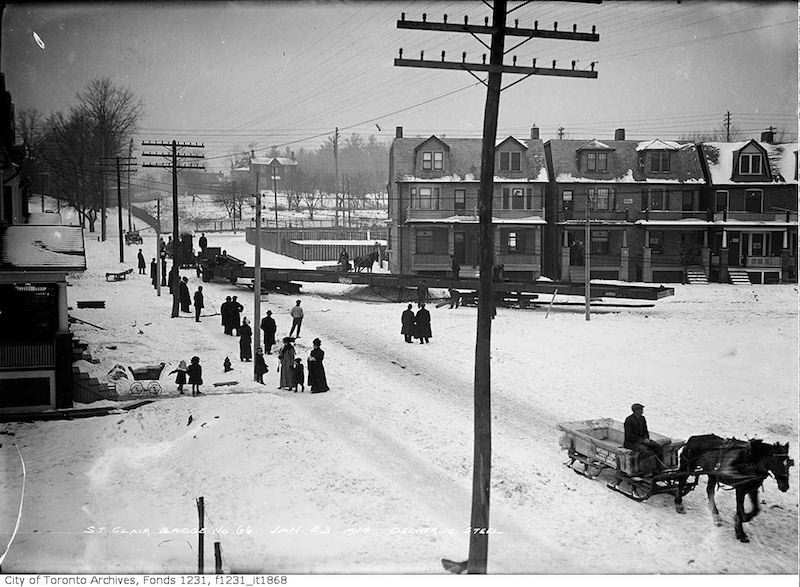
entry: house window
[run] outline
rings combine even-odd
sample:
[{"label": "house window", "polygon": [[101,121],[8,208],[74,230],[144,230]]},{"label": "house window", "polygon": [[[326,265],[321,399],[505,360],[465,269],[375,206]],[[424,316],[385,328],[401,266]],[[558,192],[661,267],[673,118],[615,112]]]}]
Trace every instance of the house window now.
[{"label": "house window", "polygon": [[422,163],[423,170],[431,170],[432,168],[432,152],[423,152],[423,165]]},{"label": "house window", "polygon": [[[531,232],[518,229],[511,229],[509,230],[503,229],[500,234],[500,249],[502,254],[528,254],[532,253],[533,240]],[[527,239],[526,232],[528,233]]]},{"label": "house window", "polygon": [[517,232],[509,232],[507,236],[507,240],[506,245],[509,252],[517,252]]},{"label": "house window", "polygon": [[694,191],[682,191],[682,211],[694,211]]},{"label": "house window", "polygon": [[589,198],[592,205],[592,209],[606,211],[615,207],[615,202],[613,202],[615,194],[615,190],[608,188],[589,188],[588,191]]},{"label": "house window", "polygon": [[434,152],[423,152],[422,166],[423,170],[443,170],[443,152],[439,151]]},{"label": "house window", "polygon": [[593,230],[591,233],[591,254],[608,254],[609,250],[609,231],[605,230]]},{"label": "house window", "polygon": [[589,152],[587,155],[587,170],[592,171],[599,171],[603,172],[608,170],[607,162],[607,153],[598,153]]},{"label": "house window", "polygon": [[760,175],[762,172],[762,158],[760,153],[742,153],[740,156],[740,161],[739,170],[741,175]]},{"label": "house window", "polygon": [[[421,210],[439,210],[439,202],[440,188],[419,187],[418,192],[417,205],[416,207]],[[413,198],[412,203],[413,205]]]},{"label": "house window", "polygon": [[655,151],[650,153],[651,172],[666,172],[670,171],[670,160],[668,151]]},{"label": "house window", "polygon": [[669,210],[668,202],[668,198],[666,190],[662,189],[653,189],[655,190],[650,190],[649,194],[650,210]]},{"label": "house window", "polygon": [[763,210],[763,191],[760,189],[747,189],[745,192],[745,212],[761,213]]},{"label": "house window", "polygon": [[455,189],[454,192],[454,211],[465,211],[466,207],[466,190],[462,189]]},{"label": "house window", "polygon": [[500,171],[521,171],[521,152],[500,152]]},{"label": "house window", "polygon": [[443,152],[438,151],[433,153],[433,162],[434,170],[443,170]]},{"label": "house window", "polygon": [[728,209],[728,198],[729,194],[727,190],[718,190],[715,192],[714,207],[714,212],[720,212],[724,211]]},{"label": "house window", "polygon": [[663,252],[664,235],[663,231],[649,231],[649,248],[651,249],[651,253],[656,254],[662,254]]},{"label": "house window", "polygon": [[433,230],[416,230],[416,254],[433,254],[434,250],[434,245]]},{"label": "house window", "polygon": [[562,193],[562,198],[563,208],[565,211],[569,211],[573,210],[573,190],[563,190]]}]

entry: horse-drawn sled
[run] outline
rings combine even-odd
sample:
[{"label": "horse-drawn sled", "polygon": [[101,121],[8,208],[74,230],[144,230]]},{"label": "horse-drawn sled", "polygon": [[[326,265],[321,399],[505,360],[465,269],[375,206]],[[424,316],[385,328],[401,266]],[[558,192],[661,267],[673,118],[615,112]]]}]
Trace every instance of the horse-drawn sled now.
[{"label": "horse-drawn sled", "polygon": [[689,473],[679,471],[678,451],[686,442],[651,432],[651,439],[662,445],[664,466],[662,470],[658,470],[655,458],[624,447],[624,424],[611,418],[558,423],[557,427],[563,432],[559,445],[568,451],[569,461],[565,464],[579,474],[595,480],[603,472],[611,474],[606,486],[637,501],[644,501],[653,495],[666,493],[674,495],[680,490],[684,496],[698,484],[696,475],[692,482],[688,482]]},{"label": "horse-drawn sled", "polygon": [[[650,438],[662,446],[664,467],[659,470],[654,457],[623,447],[624,435],[624,424],[611,418],[560,423],[556,426],[563,432],[560,441],[560,446],[568,451],[569,461],[565,464],[577,473],[593,479],[607,472],[611,477],[606,486],[637,501],[644,501],[653,495],[666,493],[674,496],[675,510],[681,514],[686,513],[681,499],[697,486],[700,476],[706,475],[708,504],[715,524],[719,527],[722,523],[715,501],[715,493],[718,486],[727,486],[734,490],[736,499],[735,534],[740,541],[749,542],[742,525],[758,515],[760,508],[758,494],[763,483],[770,475],[776,480],[779,491],[786,492],[789,488],[789,470],[795,463],[789,456],[789,444],[767,443],[759,439],[741,440],[734,438],[722,438],[713,434],[691,436],[686,442],[650,432]],[[751,504],[750,512],[745,510],[745,497],[749,497]]]}]

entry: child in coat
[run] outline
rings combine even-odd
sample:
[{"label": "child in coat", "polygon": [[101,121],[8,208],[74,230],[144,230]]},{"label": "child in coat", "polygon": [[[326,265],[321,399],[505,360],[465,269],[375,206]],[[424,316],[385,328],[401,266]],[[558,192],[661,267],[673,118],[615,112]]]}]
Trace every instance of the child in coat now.
[{"label": "child in coat", "polygon": [[178,390],[180,395],[184,395],[183,387],[187,382],[187,366],[184,360],[181,360],[177,368],[169,373],[169,375],[176,373],[176,380],[175,382],[178,386]]},{"label": "child in coat", "polygon": [[198,387],[203,383],[202,376],[202,368],[199,362],[200,360],[198,356],[193,356],[190,364],[187,369],[188,379],[188,383],[192,385],[192,395],[193,397],[201,394]]},{"label": "child in coat", "polygon": [[297,387],[300,386],[302,392],[304,392],[304,383],[305,379],[304,374],[304,369],[301,358],[296,358],[292,369],[295,385],[294,393],[298,392],[297,391]]}]

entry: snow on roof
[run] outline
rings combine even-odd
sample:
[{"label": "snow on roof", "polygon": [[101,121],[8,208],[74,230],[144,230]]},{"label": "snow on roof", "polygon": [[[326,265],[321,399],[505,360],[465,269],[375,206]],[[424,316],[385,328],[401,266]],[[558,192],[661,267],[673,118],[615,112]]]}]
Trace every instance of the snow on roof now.
[{"label": "snow on roof", "polygon": [[637,144],[636,151],[655,150],[679,150],[683,147],[681,144],[673,141],[663,141],[659,139],[653,139],[655,140],[641,142]]},{"label": "snow on roof", "polygon": [[[753,140],[734,142],[707,142],[702,144],[702,154],[707,163],[711,179],[711,183],[715,185],[738,184],[764,185],[766,183],[778,183],[797,184],[795,177],[795,159],[798,148],[796,144],[774,144],[761,142]],[[766,150],[772,176],[772,182],[766,182],[761,178],[750,181],[732,180],[734,159],[734,154],[752,142]]]},{"label": "snow on roof", "polygon": [[0,235],[0,267],[5,270],[25,269],[30,270],[86,270],[83,230],[80,226],[27,225],[12,225],[5,228]]},{"label": "snow on roof", "polygon": [[638,220],[633,223],[638,225],[649,226],[666,226],[671,225],[676,226],[734,226],[738,228],[751,227],[770,227],[775,228],[796,227],[798,222],[787,222],[784,220],[739,220],[735,219],[708,221],[697,219],[682,219],[680,220]]},{"label": "snow on roof", "polygon": [[[479,220],[477,216],[452,216],[444,218],[408,218],[405,223],[434,224],[478,224]],[[512,224],[535,225],[542,225],[547,224],[545,220],[538,216],[531,216],[519,218],[502,218],[492,217],[492,224]]]},{"label": "snow on roof", "polygon": [[[442,183],[470,182],[475,183],[480,183],[480,178],[471,173],[468,173],[463,177],[457,174],[445,176],[429,178],[423,178],[411,175],[403,175],[398,178],[398,182]],[[513,183],[518,184],[548,182],[548,176],[546,168],[544,166],[540,168],[538,176],[534,179],[526,178],[511,178],[494,176],[493,183]]]},{"label": "snow on roof", "polygon": [[349,240],[293,240],[290,242],[302,245],[325,245],[348,246],[362,246],[366,245],[369,246],[377,244],[381,246],[387,246],[388,242],[382,239],[358,240],[351,239]]},{"label": "snow on roof", "polygon": [[599,149],[614,150],[613,148],[606,144],[595,139],[592,140],[582,145],[575,150]]},{"label": "snow on roof", "polygon": [[62,225],[62,220],[60,213],[49,212],[31,212],[28,217],[26,223],[29,225]]},{"label": "snow on roof", "polygon": [[558,183],[622,183],[635,182],[632,169],[628,169],[624,175],[620,177],[607,179],[603,179],[584,177],[577,177],[569,173],[562,173],[558,174],[555,180]]}]

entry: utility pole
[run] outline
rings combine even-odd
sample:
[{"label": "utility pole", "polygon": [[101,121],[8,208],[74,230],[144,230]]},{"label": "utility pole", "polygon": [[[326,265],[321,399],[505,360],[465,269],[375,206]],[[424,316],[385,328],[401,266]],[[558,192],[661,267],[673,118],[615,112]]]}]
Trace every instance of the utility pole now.
[{"label": "utility pole", "polygon": [[179,289],[177,281],[179,277],[179,260],[180,254],[179,233],[177,173],[181,169],[204,169],[203,165],[191,163],[179,163],[177,159],[203,159],[204,154],[179,152],[178,149],[190,148],[195,149],[203,149],[204,145],[196,143],[178,143],[173,139],[171,142],[153,141],[143,141],[141,146],[156,146],[169,148],[169,152],[153,153],[142,152],[142,157],[161,157],[167,159],[170,163],[143,163],[141,167],[153,167],[171,169],[172,173],[173,232],[173,264],[171,272],[173,276],[173,285],[172,289],[173,303],[171,317],[176,319],[179,315]]},{"label": "utility pole", "polygon": [[[425,60],[423,51],[418,60],[404,59],[401,51],[394,64],[399,66],[466,71],[487,87],[487,92],[484,112],[480,183],[478,201],[480,257],[479,301],[476,334],[474,388],[474,418],[473,492],[467,573],[485,575],[487,568],[489,526],[491,459],[491,322],[494,312],[493,272],[494,260],[494,229],[492,223],[493,180],[495,161],[495,145],[500,96],[502,91],[533,75],[597,78],[593,62],[589,71],[575,69],[576,61],[572,61],[572,69],[557,69],[555,60],[550,68],[537,67],[535,58],[531,67],[517,65],[515,56],[512,65],[504,65],[505,36],[526,38],[508,51],[510,51],[535,37],[566,40],[600,41],[594,26],[591,33],[578,33],[576,24],[571,32],[558,31],[556,22],[551,30],[538,29],[538,20],[533,29],[521,28],[517,19],[514,28],[506,27],[506,16],[526,3],[507,11],[507,0],[494,1],[491,27],[487,16],[482,25],[470,25],[466,16],[463,24],[448,23],[446,14],[441,23],[427,22],[427,15],[423,14],[422,21],[406,21],[404,12],[397,24],[397,28],[467,33],[478,39],[491,52],[488,65],[485,52],[481,63],[466,62],[466,52],[462,53],[460,62],[445,62],[445,52],[441,52],[441,61]],[[502,88],[502,73],[520,74],[524,77]],[[480,39],[479,34],[491,35],[490,46]],[[485,82],[473,72],[485,72],[489,75]]]},{"label": "utility pole", "polygon": [[590,322],[590,284],[591,262],[591,254],[590,211],[591,199],[587,192],[586,200],[585,221],[585,237],[584,255],[585,277],[585,320]]},{"label": "utility pole", "polygon": [[120,263],[124,263],[124,253],[123,233],[122,210],[121,183],[121,166],[125,165],[128,172],[128,177],[130,177],[130,166],[136,164],[127,157],[121,157],[117,156],[115,157],[101,158],[102,163],[107,165],[113,162],[116,168],[117,187],[118,221],[118,229],[119,255]]},{"label": "utility pole", "polygon": [[558,136],[559,140],[563,139],[565,127],[561,126],[558,128]]},{"label": "utility pole", "polygon": [[161,234],[161,224],[160,215],[161,199],[160,196],[157,200],[157,217],[156,250],[156,284],[157,296],[161,297],[161,258],[160,256],[161,252],[160,248]]},{"label": "utility pole", "polygon": [[339,227],[339,211],[340,201],[339,197],[338,168],[338,142],[339,132],[338,127],[336,127],[334,137],[334,154],[335,176],[335,226]]},{"label": "utility pole", "polygon": [[724,117],[724,124],[726,128],[726,142],[730,142],[730,135],[731,119],[731,115],[730,111],[726,111],[726,113]]},{"label": "utility pole", "polygon": [[257,380],[255,359],[260,346],[260,319],[261,283],[261,241],[260,237],[261,227],[261,194],[260,190],[256,189],[255,197],[256,201],[255,230],[256,237],[255,248],[254,289],[254,319],[252,328],[253,334],[253,358],[254,380]]},{"label": "utility pole", "polygon": [[[127,201],[128,231],[132,231],[131,210],[131,189],[130,176],[131,170],[128,166],[127,181],[127,195],[128,203]],[[129,147],[128,160],[132,159],[133,139],[132,137],[129,143]]]},{"label": "utility pole", "polygon": [[275,222],[275,227],[277,232],[278,226],[278,216],[277,193],[277,180],[279,179],[277,173],[277,166],[273,165],[271,174],[273,183],[274,204]]}]

